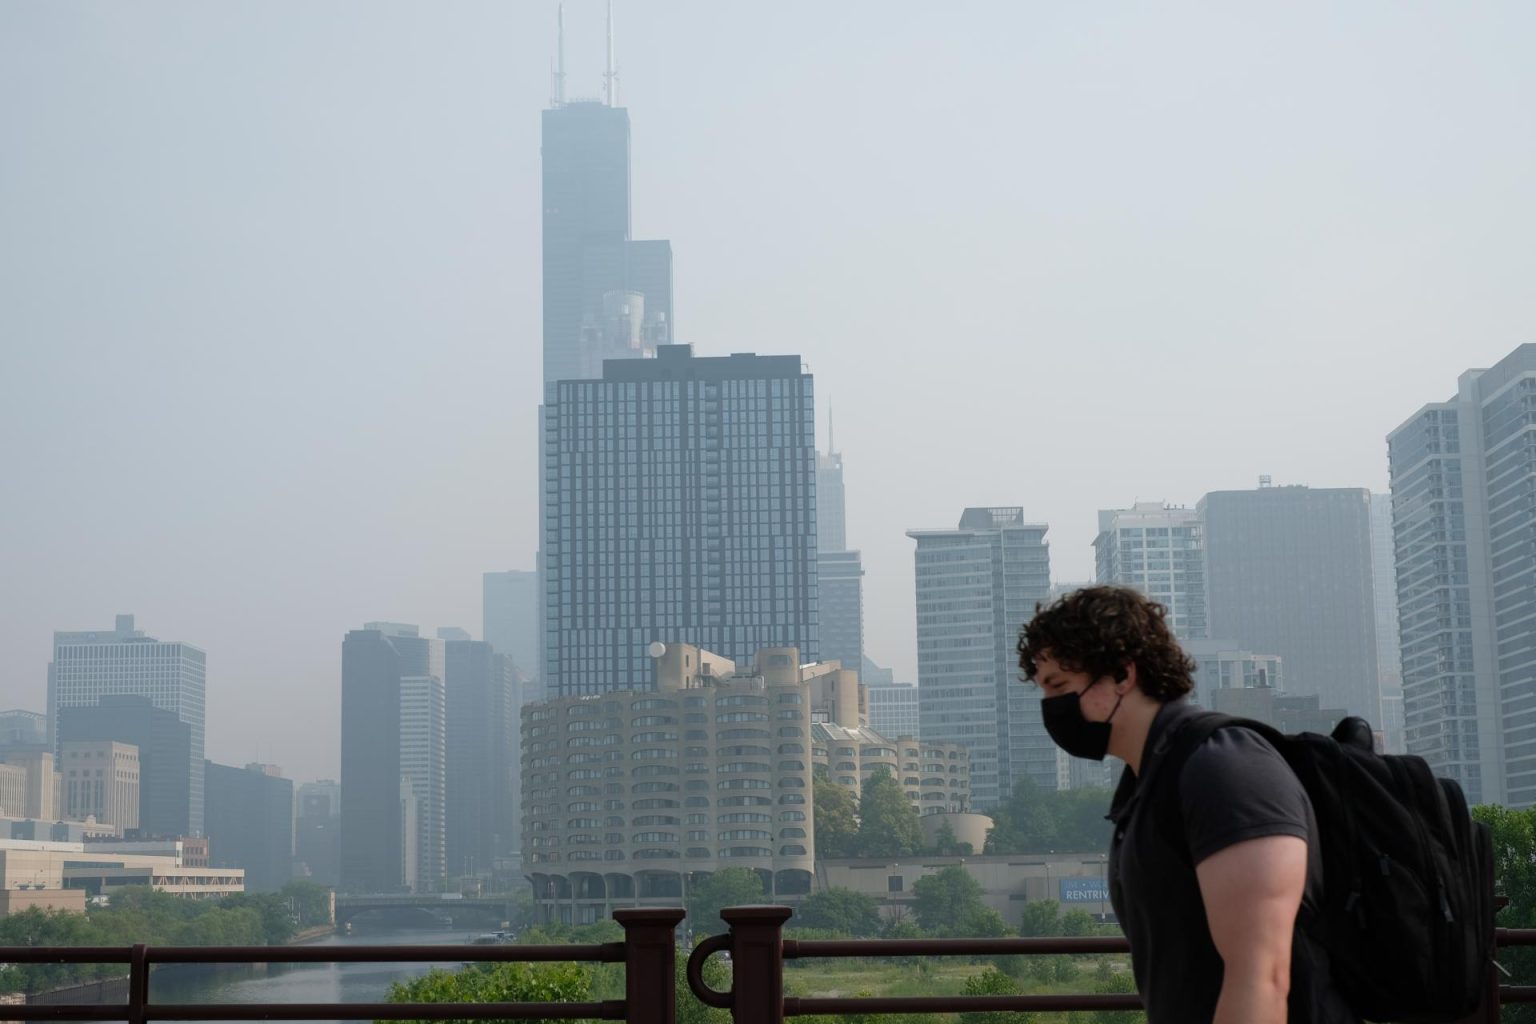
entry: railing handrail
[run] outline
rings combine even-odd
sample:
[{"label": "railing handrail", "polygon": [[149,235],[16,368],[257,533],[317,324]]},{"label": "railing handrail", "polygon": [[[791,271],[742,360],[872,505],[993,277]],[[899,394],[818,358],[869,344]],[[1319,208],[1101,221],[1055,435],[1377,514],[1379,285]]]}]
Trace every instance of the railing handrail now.
[{"label": "railing handrail", "polygon": [[[0,964],[128,964],[128,1001],[114,1004],[5,1005],[0,1013],[7,1020],[123,1021],[134,1024],[156,1021],[225,1020],[400,1020],[595,1019],[628,1021],[632,1024],[675,1024],[675,929],[686,913],[679,908],[626,908],[612,915],[626,932],[622,942],[557,945],[479,945],[244,946],[0,947]],[[481,1003],[154,1003],[148,997],[151,966],[177,963],[435,963],[440,962],[617,962],[625,964],[625,999],[573,1002]]]},{"label": "railing handrail", "polygon": [[[626,945],[622,942],[596,944],[549,945],[485,944],[424,945],[296,946],[144,946],[149,964],[195,963],[251,964],[304,963],[424,963],[457,961],[480,962],[624,962]],[[132,947],[28,947],[0,947],[0,962],[24,964],[51,963],[131,963]]]},{"label": "railing handrail", "polygon": [[[1064,1012],[1087,1010],[1136,1010],[1144,1006],[1137,993],[876,997],[784,996],[783,964],[793,959],[1129,953],[1129,942],[1123,937],[1034,937],[919,939],[787,939],[781,933],[792,912],[790,907],[758,905],[720,910],[728,930],[696,946],[688,961],[687,980],[695,996],[708,1005],[731,1010],[735,1024],[782,1024],[785,1018],[815,1014],[850,1014],[1009,1011]],[[1491,964],[1485,1004],[1460,1024],[1496,1024],[1502,1004],[1536,1003],[1536,985],[1499,985]],[[733,962],[733,990],[719,993],[703,983],[703,966],[708,957],[729,949]],[[1536,945],[1536,928],[1497,928],[1493,934],[1494,949]],[[742,981],[750,985],[750,996],[740,992]]]}]

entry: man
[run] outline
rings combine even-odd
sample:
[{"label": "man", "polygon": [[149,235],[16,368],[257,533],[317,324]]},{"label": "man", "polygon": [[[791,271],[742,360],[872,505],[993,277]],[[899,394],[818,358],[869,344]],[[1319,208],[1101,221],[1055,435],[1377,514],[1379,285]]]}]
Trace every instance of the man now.
[{"label": "man", "polygon": [[1308,841],[1316,827],[1308,795],[1277,751],[1254,731],[1237,727],[1218,730],[1187,758],[1177,778],[1158,775],[1181,726],[1202,712],[1185,699],[1193,687],[1194,662],[1177,646],[1161,607],[1130,588],[1099,586],[1081,589],[1041,609],[1022,632],[1018,647],[1020,668],[1042,689],[1041,714],[1052,741],[1073,756],[1101,760],[1110,753],[1127,764],[1108,815],[1115,826],[1108,866],[1112,904],[1131,945],[1134,972],[1151,1024],[1272,1024],[1357,1024],[1358,1020],[1329,982],[1327,955],[1303,928],[1321,900],[1321,866]]}]

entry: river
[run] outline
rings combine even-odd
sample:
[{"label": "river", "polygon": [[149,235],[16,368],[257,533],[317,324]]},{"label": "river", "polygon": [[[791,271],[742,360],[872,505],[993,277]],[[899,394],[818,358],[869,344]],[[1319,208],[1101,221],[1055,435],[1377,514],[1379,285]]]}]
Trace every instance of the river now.
[{"label": "river", "polygon": [[[167,972],[157,968],[151,976],[151,1001],[158,1003],[214,1002],[247,1003],[385,1002],[391,983],[427,972],[432,964],[386,964],[346,963],[342,964],[290,964],[251,968],[218,969],[200,966],[175,968]],[[468,942],[474,933],[461,929],[379,929],[326,937],[306,946],[419,945],[457,944]],[[452,969],[463,965],[460,961],[437,965]]]}]

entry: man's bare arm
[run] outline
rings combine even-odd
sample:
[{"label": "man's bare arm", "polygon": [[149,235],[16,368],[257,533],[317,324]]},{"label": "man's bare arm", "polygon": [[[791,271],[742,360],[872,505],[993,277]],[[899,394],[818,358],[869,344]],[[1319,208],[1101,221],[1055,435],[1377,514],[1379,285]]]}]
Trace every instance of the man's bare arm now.
[{"label": "man's bare arm", "polygon": [[1295,836],[1271,836],[1241,842],[1215,853],[1198,864],[1196,872],[1213,941],[1224,962],[1223,983],[1213,1024],[1285,1024],[1287,1013],[1293,930],[1306,882],[1307,842]]}]

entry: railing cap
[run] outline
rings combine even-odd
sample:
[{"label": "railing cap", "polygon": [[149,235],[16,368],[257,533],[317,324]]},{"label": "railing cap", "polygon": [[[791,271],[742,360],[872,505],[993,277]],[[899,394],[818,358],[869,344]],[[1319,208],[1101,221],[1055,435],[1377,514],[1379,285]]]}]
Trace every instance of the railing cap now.
[{"label": "railing cap", "polygon": [[627,908],[615,909],[612,913],[613,919],[621,925],[638,924],[677,925],[686,915],[686,910],[681,907],[660,907],[658,908]]},{"label": "railing cap", "polygon": [[720,916],[728,925],[781,923],[789,919],[793,913],[793,909],[787,906],[777,905],[749,905],[721,909]]}]

